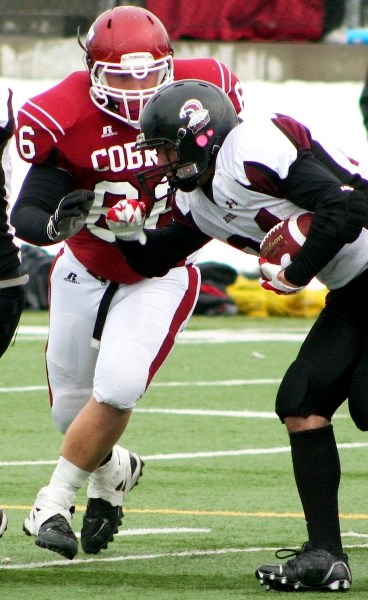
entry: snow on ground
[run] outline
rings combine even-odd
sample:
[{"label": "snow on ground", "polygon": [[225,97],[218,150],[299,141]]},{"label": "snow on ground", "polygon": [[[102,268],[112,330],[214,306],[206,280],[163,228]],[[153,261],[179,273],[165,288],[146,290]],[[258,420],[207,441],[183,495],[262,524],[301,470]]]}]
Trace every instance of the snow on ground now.
[{"label": "snow on ground", "polygon": [[[250,109],[281,112],[294,117],[312,129],[314,134],[331,142],[359,161],[368,165],[368,150],[367,133],[363,127],[359,104],[363,82],[339,82],[335,83],[292,81],[281,83],[274,83],[259,81],[243,82],[246,105]],[[231,264],[239,273],[256,271],[257,263],[255,258],[244,255],[220,242],[212,240],[202,252],[201,262],[211,260]],[[15,112],[28,99],[58,82],[54,80],[24,80],[5,78],[0,78],[1,84],[10,87],[14,93],[14,104]],[[27,171],[27,166],[19,158],[13,143],[13,164],[12,201],[16,198],[22,181]]]}]

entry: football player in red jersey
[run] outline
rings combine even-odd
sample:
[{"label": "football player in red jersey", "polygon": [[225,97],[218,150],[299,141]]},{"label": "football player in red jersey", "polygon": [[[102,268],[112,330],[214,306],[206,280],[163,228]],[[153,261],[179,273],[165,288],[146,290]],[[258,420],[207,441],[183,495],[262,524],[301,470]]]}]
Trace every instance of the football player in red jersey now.
[{"label": "football player in red jersey", "polygon": [[[368,431],[367,387],[368,377],[368,313],[368,181],[361,176],[362,168],[338,151],[315,139],[306,127],[285,114],[252,114],[246,111],[238,117],[226,95],[218,88],[202,81],[187,80],[170,84],[155,95],[142,111],[137,149],[157,151],[158,166],[139,175],[148,192],[151,178],[167,176],[173,190],[177,190],[173,210],[175,220],[165,228],[151,231],[144,226],[144,217],[137,206],[134,212],[121,203],[109,211],[106,219],[131,266],[147,276],[161,275],[184,254],[187,240],[192,250],[196,238],[199,247],[206,239],[217,238],[243,251],[258,255],[261,241],[269,230],[283,219],[309,211],[314,214],[306,242],[290,264],[271,264],[260,259],[261,283],[268,289],[280,294],[297,293],[316,276],[329,288],[325,306],[302,345],[296,358],[285,373],[276,398],[276,412],[289,434],[294,475],[307,523],[308,540],[300,550],[277,554],[277,558],[289,558],[285,564],[266,564],[258,568],[255,575],[267,589],[344,591],[350,588],[352,579],[347,556],[343,551],[339,519],[338,494],[341,472],[332,419],[337,409],[348,397],[350,414],[356,426],[363,431]],[[131,228],[136,241],[124,241]]]},{"label": "football player in red jersey", "polygon": [[[139,116],[145,101],[174,79],[194,77],[213,82],[227,94],[238,112],[242,107],[242,94],[239,79],[223,64],[210,58],[188,60],[175,59],[166,30],[154,15],[143,8],[124,6],[106,11],[93,22],[86,40],[86,63],[89,71],[75,72],[53,88],[26,102],[18,114],[17,146],[20,156],[31,165],[12,212],[12,221],[18,237],[36,245],[47,245],[66,240],[53,265],[50,286],[50,324],[46,355],[52,413],[57,428],[65,434],[60,459],[48,486],[40,490],[24,529],[27,534],[36,536],[36,544],[73,559],[79,548],[71,526],[71,519],[76,491],[88,480],[88,502],[81,533],[81,542],[84,552],[97,553],[111,541],[121,522],[123,498],[138,481],[144,464],[140,457],[116,444],[128,424],[131,412],[172,349],[176,338],[191,316],[199,291],[199,274],[192,257],[185,258],[163,278],[147,279],[132,270],[125,261],[105,220],[106,213],[118,200],[129,199],[144,203],[150,226],[161,227],[171,220],[171,199],[154,203],[141,191],[136,176],[138,170],[155,166],[155,151],[139,152],[135,147]],[[156,182],[156,196],[166,195],[167,184]]]},{"label": "football player in red jersey", "polygon": [[[0,358],[8,348],[15,333],[25,302],[25,290],[24,286],[28,280],[28,276],[21,273],[20,265],[19,250],[14,242],[8,218],[9,206],[8,202],[10,194],[11,166],[9,147],[9,139],[13,136],[15,124],[12,103],[12,90],[2,87],[0,91]],[[0,508],[0,538],[7,527],[7,518],[4,512]]]}]

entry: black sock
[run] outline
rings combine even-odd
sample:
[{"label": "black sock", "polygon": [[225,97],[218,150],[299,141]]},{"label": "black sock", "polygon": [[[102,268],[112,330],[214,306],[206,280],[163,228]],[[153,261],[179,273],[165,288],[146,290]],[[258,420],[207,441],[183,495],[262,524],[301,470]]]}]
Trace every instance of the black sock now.
[{"label": "black sock", "polygon": [[303,507],[305,515],[309,539],[313,547],[327,550],[337,555],[342,554],[342,546],[340,530],[338,506],[338,492],[341,473],[339,457],[332,425],[317,429],[307,430],[290,434],[290,441],[295,480]]}]

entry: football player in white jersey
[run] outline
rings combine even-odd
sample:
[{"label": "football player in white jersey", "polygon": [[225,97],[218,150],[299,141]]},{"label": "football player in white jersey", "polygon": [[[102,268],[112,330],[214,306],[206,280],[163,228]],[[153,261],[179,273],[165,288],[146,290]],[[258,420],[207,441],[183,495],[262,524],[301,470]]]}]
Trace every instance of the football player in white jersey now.
[{"label": "football player in white jersey", "polygon": [[[121,6],[103,12],[91,26],[86,42],[86,70],[73,73],[54,87],[27,101],[18,112],[17,145],[20,156],[31,165],[11,215],[18,237],[36,245],[49,245],[66,240],[53,265],[50,287],[50,323],[46,359],[53,418],[58,429],[65,434],[59,462],[49,485],[41,489],[23,529],[27,534],[36,536],[36,544],[72,559],[79,550],[71,525],[75,494],[88,479],[88,502],[81,532],[81,546],[86,553],[97,553],[108,545],[121,522],[123,499],[139,479],[143,464],[140,457],[116,444],[128,423],[132,411],[172,349],[178,334],[185,326],[195,306],[200,285],[199,270],[187,256],[161,279],[147,279],[130,268],[116,245],[115,237],[106,226],[105,213],[119,200],[128,198],[145,204],[151,226],[160,228],[172,220],[170,198],[154,204],[140,188],[136,175],[140,168],[154,166],[156,153],[135,151],[139,115],[146,101],[157,91],[172,81],[192,77],[209,80],[221,88],[239,113],[242,106],[241,86],[236,76],[223,64],[211,58],[175,59],[168,35],[162,23],[150,11],[134,6]],[[160,196],[168,185],[157,181],[156,192]]]},{"label": "football player in white jersey", "polygon": [[338,407],[348,398],[351,417],[359,429],[368,430],[368,404],[366,400],[368,384],[368,182],[360,176],[358,166],[337,151],[331,152],[314,138],[304,125],[285,115],[277,114],[258,115],[241,113],[239,123],[233,107],[221,90],[205,82],[188,80],[172,84],[156,94],[143,111],[137,149],[158,151],[157,169],[140,173],[140,177],[148,192],[154,178],[166,176],[173,190],[178,190],[174,208],[175,221],[164,229],[155,232],[144,226],[144,213],[132,218],[128,206],[119,204],[107,213],[107,223],[117,237],[120,248],[130,265],[147,276],[162,274],[185,253],[186,243],[191,250],[215,237],[242,251],[259,254],[260,244],[266,233],[281,220],[306,211],[313,212],[312,225],[306,241],[298,255],[286,268],[260,261],[261,285],[279,294],[298,293],[316,276],[329,288],[325,306],[284,377],[277,394],[276,411],[289,433],[294,473],[307,524],[308,540],[284,565],[263,565],[255,572],[259,581],[269,589],[290,590],[304,589],[337,591],[349,589],[352,581],[348,558],[343,551],[339,524],[338,493],[340,478],[340,464],[331,420]]}]

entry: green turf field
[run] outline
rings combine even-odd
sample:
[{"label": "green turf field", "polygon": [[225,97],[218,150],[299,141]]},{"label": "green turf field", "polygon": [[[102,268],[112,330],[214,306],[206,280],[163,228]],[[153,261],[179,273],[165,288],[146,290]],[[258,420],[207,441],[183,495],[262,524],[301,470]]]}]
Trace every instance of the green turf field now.
[{"label": "green turf field", "polygon": [[[66,561],[57,554],[35,547],[33,539],[22,534],[22,524],[40,487],[47,484],[60,448],[61,436],[54,428],[49,409],[43,356],[47,314],[26,312],[23,316],[21,334],[0,362],[1,423],[2,439],[0,461],[0,501],[9,516],[9,529],[0,542],[0,594],[3,599],[112,600],[213,600],[271,598],[278,592],[266,592],[255,579],[254,570],[263,562],[273,561],[275,548],[298,547],[305,541],[306,531],[291,471],[290,456],[286,432],[273,413],[275,393],[284,371],[295,355],[312,321],[292,318],[249,319],[245,317],[195,317],[135,412],[122,443],[144,457],[146,463],[140,483],[127,497],[122,532],[109,547],[96,556],[86,555],[81,551],[73,561]],[[334,421],[343,471],[340,504],[342,530],[353,573],[353,587],[349,594],[358,600],[366,600],[368,593],[368,540],[367,469],[368,437],[354,428],[343,405]],[[73,529],[79,533],[86,497],[83,489],[78,495]],[[303,597],[325,598],[327,594],[306,592]],[[38,330],[23,329],[31,325],[43,328]],[[275,339],[275,334],[283,334],[284,340]]]}]

